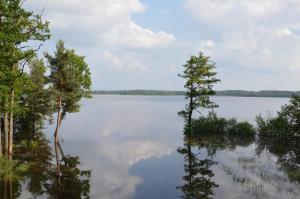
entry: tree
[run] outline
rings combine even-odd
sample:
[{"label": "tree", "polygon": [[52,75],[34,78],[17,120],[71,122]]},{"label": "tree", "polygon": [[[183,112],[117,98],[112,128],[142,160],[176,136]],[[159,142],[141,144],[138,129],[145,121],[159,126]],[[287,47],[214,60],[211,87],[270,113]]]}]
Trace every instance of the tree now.
[{"label": "tree", "polygon": [[48,89],[46,88],[47,82],[47,78],[45,74],[46,72],[46,68],[42,59],[37,59],[36,57],[29,61],[29,65],[30,71],[28,75],[28,87],[23,93],[21,97],[21,106],[26,108],[25,112],[18,117],[16,122],[16,129],[17,133],[22,133],[23,138],[32,139],[36,138],[36,134],[43,128],[43,124],[50,111],[48,110],[50,109],[49,105],[50,101],[49,98],[50,98]]},{"label": "tree", "polygon": [[77,55],[73,49],[65,49],[63,40],[59,40],[56,47],[56,51],[53,56],[47,53],[45,55],[48,61],[50,70],[49,83],[52,85],[54,105],[54,109],[57,113],[57,118],[56,127],[54,135],[56,144],[58,141],[58,135],[62,120],[65,117],[66,113],[78,112],[80,107],[79,101],[84,97],[91,97],[91,76],[88,65],[85,61],[83,56]]},{"label": "tree", "polygon": [[211,102],[209,96],[214,95],[215,91],[212,88],[214,84],[221,81],[214,76],[218,73],[214,72],[215,67],[215,63],[210,60],[210,57],[205,56],[201,51],[198,56],[193,56],[183,65],[184,69],[183,74],[179,74],[179,77],[184,78],[186,82],[184,86],[187,90],[186,97],[189,101],[184,110],[179,113],[181,115],[185,118],[190,127],[191,126],[193,111],[198,111],[199,112],[198,108],[213,108],[218,106],[215,103]]},{"label": "tree", "polygon": [[0,0],[0,53],[1,51],[0,58],[1,84],[5,91],[4,103],[5,103],[5,127],[7,124],[7,116],[9,119],[8,138],[8,152],[9,156],[12,156],[13,135],[14,125],[14,117],[16,106],[16,101],[17,97],[15,92],[18,88],[19,90],[17,81],[23,76],[25,66],[34,54],[41,46],[40,44],[35,50],[32,46],[28,45],[29,42],[40,41],[46,41],[50,36],[48,26],[48,22],[43,22],[40,15],[34,15],[33,12],[26,11],[23,7],[23,2],[20,0]]}]

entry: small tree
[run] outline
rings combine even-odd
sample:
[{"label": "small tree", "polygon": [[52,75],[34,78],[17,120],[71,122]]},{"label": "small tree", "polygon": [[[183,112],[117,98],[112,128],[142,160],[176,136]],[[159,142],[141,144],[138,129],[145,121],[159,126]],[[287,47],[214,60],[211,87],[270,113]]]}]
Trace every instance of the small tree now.
[{"label": "small tree", "polygon": [[83,56],[76,55],[74,50],[70,49],[65,49],[64,42],[60,40],[57,44],[56,49],[54,56],[47,53],[45,55],[48,61],[50,70],[49,82],[53,88],[54,105],[54,109],[57,114],[57,118],[56,127],[54,135],[55,139],[55,142],[58,142],[58,135],[59,129],[61,125],[62,119],[65,117],[66,113],[78,112],[80,107],[79,101],[84,97],[91,97],[91,76],[88,65],[85,61]]},{"label": "small tree", "polygon": [[178,113],[185,118],[189,125],[189,128],[191,125],[192,117],[194,110],[199,112],[198,108],[213,108],[218,106],[215,103],[211,102],[209,96],[214,95],[215,91],[212,89],[214,84],[221,81],[215,77],[217,73],[214,71],[215,67],[215,63],[210,60],[210,57],[205,56],[201,51],[198,56],[193,56],[183,65],[184,69],[183,74],[179,74],[179,78],[180,77],[184,78],[186,82],[184,86],[187,90],[186,97],[189,101],[184,110]]}]

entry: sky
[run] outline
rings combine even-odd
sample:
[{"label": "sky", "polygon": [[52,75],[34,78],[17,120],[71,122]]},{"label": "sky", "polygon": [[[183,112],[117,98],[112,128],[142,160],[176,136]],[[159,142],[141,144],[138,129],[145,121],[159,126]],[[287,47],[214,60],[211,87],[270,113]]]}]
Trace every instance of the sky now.
[{"label": "sky", "polygon": [[53,53],[58,38],[64,40],[67,47],[75,49],[77,53],[85,56],[92,72],[93,90],[151,89],[170,90],[183,90],[184,81],[176,75],[184,70],[182,66],[191,55],[196,55],[201,51],[216,63],[218,76],[222,80],[214,88],[218,90],[236,89],[251,90],[300,90],[300,0],[294,0],[137,0],[27,0],[23,6],[37,13],[42,13],[45,20],[49,21],[52,37],[43,47],[42,51]]}]

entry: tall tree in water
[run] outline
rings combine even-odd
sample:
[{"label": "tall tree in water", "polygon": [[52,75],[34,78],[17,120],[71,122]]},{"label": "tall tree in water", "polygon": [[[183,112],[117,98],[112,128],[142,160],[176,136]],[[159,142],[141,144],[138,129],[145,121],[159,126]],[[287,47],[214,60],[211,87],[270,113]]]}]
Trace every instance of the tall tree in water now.
[{"label": "tall tree in water", "polygon": [[193,56],[183,65],[184,69],[183,74],[179,74],[179,77],[185,78],[185,83],[184,87],[187,89],[186,96],[189,102],[186,106],[184,110],[179,113],[181,115],[185,118],[187,123],[189,124],[189,128],[191,127],[192,117],[194,110],[199,112],[198,108],[213,108],[217,106],[215,103],[211,102],[209,96],[216,94],[213,88],[214,84],[221,81],[215,77],[217,73],[214,71],[215,67],[215,63],[210,60],[210,57],[205,56],[201,51],[198,56]]},{"label": "tall tree in water", "polygon": [[23,7],[23,1],[19,0],[0,0],[0,53],[0,59],[1,75],[0,73],[1,83],[5,89],[5,94],[4,101],[5,105],[4,122],[5,122],[4,126],[9,126],[8,130],[6,130],[5,135],[8,134],[8,153],[11,158],[12,152],[14,123],[14,116],[16,108],[16,91],[21,84],[16,83],[23,77],[24,68],[30,58],[40,47],[33,47],[27,44],[30,42],[47,40],[50,36],[48,26],[48,22],[43,22],[40,15],[36,15],[32,12],[26,11]]},{"label": "tall tree in water", "polygon": [[91,76],[88,65],[85,61],[83,56],[77,55],[73,49],[65,49],[64,42],[60,40],[57,44],[56,51],[53,56],[47,53],[45,55],[48,61],[50,70],[49,83],[52,85],[53,95],[55,103],[54,109],[57,113],[57,118],[56,127],[54,135],[55,139],[55,142],[58,142],[58,135],[62,120],[65,117],[66,113],[78,112],[80,107],[79,101],[84,97],[91,97]]}]

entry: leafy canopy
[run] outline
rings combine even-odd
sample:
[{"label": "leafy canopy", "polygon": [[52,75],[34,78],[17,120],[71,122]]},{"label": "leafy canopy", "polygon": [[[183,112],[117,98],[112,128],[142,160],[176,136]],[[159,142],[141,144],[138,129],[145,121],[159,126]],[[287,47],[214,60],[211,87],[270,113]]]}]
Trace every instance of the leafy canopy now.
[{"label": "leafy canopy", "polygon": [[79,111],[79,101],[84,97],[91,97],[91,74],[88,66],[83,56],[77,55],[73,49],[65,49],[64,42],[60,40],[57,44],[56,51],[53,56],[47,53],[45,55],[48,61],[50,70],[49,82],[50,82],[53,88],[53,92],[55,97],[55,101],[57,102],[61,101],[62,105],[63,113],[71,112],[75,112]]}]

